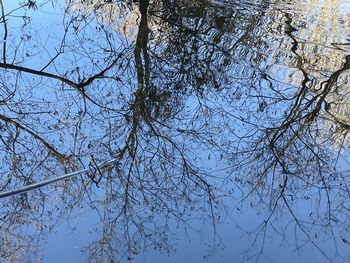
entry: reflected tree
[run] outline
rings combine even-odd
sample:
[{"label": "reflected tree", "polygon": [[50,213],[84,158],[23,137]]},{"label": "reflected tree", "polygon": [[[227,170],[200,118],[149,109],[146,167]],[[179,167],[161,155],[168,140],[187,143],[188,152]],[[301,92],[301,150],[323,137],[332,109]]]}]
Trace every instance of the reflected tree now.
[{"label": "reflected tree", "polygon": [[[251,206],[266,212],[261,224],[249,235],[253,236],[252,247],[247,252],[247,259],[257,261],[263,256],[266,234],[272,232],[285,239],[292,223],[295,227],[296,249],[312,244],[329,262],[342,255],[337,247],[348,243],[346,235],[349,223],[347,217],[348,181],[340,170],[340,159],[346,156],[349,123],[346,117],[347,109],[340,106],[347,103],[348,72],[350,60],[343,50],[338,50],[343,56],[338,68],[319,73],[305,57],[309,54],[297,36],[298,30],[294,17],[287,12],[271,8],[265,0],[251,5],[236,1],[231,3],[211,1],[87,1],[67,0],[63,4],[52,1],[26,1],[10,11],[1,0],[1,22],[3,39],[1,47],[0,107],[1,191],[15,189],[74,171],[87,171],[75,177],[38,189],[2,199],[1,240],[0,256],[10,262],[40,250],[40,239],[55,229],[56,224],[78,214],[81,208],[93,210],[98,215],[97,240],[85,246],[91,262],[117,262],[132,258],[148,247],[168,251],[177,248],[171,238],[179,225],[192,230],[190,219],[195,218],[212,223],[215,246],[220,244],[215,227],[227,210]],[[46,10],[63,13],[48,26],[40,25],[40,17]],[[327,250],[328,243],[324,241],[333,237],[334,250]],[[114,160],[107,166],[99,167],[99,162]],[[299,211],[297,207],[302,203],[305,207]],[[27,248],[24,244],[36,244]]]}]

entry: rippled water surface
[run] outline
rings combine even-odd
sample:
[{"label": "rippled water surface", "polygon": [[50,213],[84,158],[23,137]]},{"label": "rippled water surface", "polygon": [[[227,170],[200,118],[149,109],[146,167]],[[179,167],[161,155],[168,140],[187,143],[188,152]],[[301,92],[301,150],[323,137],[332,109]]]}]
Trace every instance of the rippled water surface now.
[{"label": "rippled water surface", "polygon": [[326,0],[293,1],[145,0],[34,0],[8,1],[0,0],[0,198],[0,262],[306,262],[350,262],[350,165],[349,161],[350,129],[350,1]]}]

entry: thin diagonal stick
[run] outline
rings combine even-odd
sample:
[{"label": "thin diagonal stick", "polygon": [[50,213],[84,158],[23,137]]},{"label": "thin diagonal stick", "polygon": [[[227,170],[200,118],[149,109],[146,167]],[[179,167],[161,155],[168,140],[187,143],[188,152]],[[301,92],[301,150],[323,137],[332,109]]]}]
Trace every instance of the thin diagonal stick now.
[{"label": "thin diagonal stick", "polygon": [[[18,189],[8,191],[0,193],[0,199],[6,197],[15,195],[39,188],[50,184],[59,181],[74,177],[75,176],[86,173],[91,169],[83,169],[85,170],[81,170],[66,174],[62,175],[58,177],[49,179],[29,185],[26,186]],[[117,162],[117,158],[113,158],[115,159],[108,160],[101,163],[97,165],[97,168],[101,169]]]}]

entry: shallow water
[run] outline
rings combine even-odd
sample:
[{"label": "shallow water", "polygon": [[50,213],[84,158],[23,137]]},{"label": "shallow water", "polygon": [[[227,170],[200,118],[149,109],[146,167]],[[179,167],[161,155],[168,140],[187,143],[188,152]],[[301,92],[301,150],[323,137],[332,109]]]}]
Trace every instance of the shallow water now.
[{"label": "shallow water", "polygon": [[[64,1],[2,1],[0,60],[0,128],[0,192],[22,189],[17,195],[10,192],[0,200],[0,262],[291,262],[348,262],[350,257],[349,212],[349,135],[350,1],[321,0],[297,1],[110,1],[95,0],[91,1],[68,0]],[[77,175],[27,191],[25,187],[77,171]]]}]

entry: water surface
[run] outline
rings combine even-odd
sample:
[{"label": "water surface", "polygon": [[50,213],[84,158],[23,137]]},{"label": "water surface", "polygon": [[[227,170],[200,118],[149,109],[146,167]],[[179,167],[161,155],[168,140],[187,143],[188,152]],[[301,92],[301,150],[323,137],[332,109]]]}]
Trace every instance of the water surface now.
[{"label": "water surface", "polygon": [[0,257],[2,262],[347,262],[350,257],[349,140],[350,1],[323,0],[295,1],[168,1],[77,0],[55,1],[1,1],[0,88],[0,191],[4,193],[74,172],[79,174],[31,190],[5,196],[0,200]]}]

